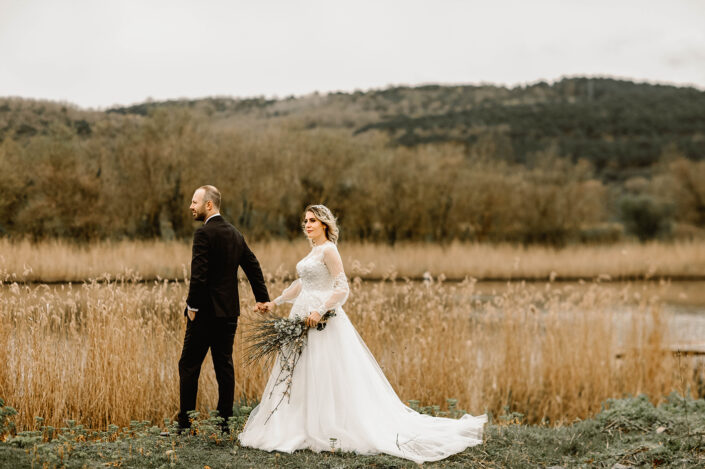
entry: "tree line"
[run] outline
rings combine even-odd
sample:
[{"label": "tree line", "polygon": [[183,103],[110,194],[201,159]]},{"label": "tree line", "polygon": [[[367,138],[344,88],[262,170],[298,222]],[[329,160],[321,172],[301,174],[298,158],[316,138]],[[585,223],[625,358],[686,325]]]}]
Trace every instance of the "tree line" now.
[{"label": "tree line", "polygon": [[[704,93],[667,86],[649,120],[659,132],[648,130],[627,101],[663,92],[659,86],[616,83],[633,92],[620,102],[600,101],[607,91],[586,81],[575,80],[517,90],[488,87],[426,87],[276,100],[253,99],[242,102],[221,98],[185,102],[153,103],[108,112],[84,110],[66,104],[16,99],[0,99],[0,236],[87,240],[130,238],[188,239],[195,228],[187,208],[194,188],[206,183],[218,186],[223,194],[223,214],[249,235],[258,239],[300,237],[301,209],[310,203],[326,203],[338,214],[343,238],[392,243],[410,240],[435,242],[464,241],[563,244],[574,242],[610,242],[632,236],[639,239],[701,237],[705,226],[705,163],[701,159],[696,97],[685,110],[667,101],[671,96]],[[462,132],[422,113],[438,109],[430,98],[448,95],[442,104],[464,97],[444,110],[468,117],[470,124]],[[431,138],[424,141],[403,142],[407,130],[400,131],[389,122],[403,122],[441,134],[472,134],[472,138]],[[622,144],[632,154],[629,165],[612,156],[604,164],[581,146],[571,150],[570,139],[595,145],[597,155],[609,154]],[[549,111],[584,95],[585,102],[568,111]],[[389,117],[385,111],[406,109],[408,117]],[[493,103],[504,102],[503,109],[492,110]],[[607,167],[620,177],[605,177]],[[642,133],[649,142],[637,144]]]}]

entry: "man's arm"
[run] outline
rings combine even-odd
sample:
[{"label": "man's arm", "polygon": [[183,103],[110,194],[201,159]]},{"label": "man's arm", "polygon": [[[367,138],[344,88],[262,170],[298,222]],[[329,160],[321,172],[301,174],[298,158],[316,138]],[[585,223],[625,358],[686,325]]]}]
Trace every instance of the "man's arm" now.
[{"label": "man's arm", "polygon": [[245,273],[250,284],[256,300],[259,303],[269,302],[270,300],[260,265],[257,259],[248,246],[243,237],[242,241],[243,245],[243,251],[240,261],[240,265]]},{"label": "man's arm", "polygon": [[207,295],[207,280],[208,258],[208,238],[204,229],[200,228],[195,232],[192,251],[191,274],[189,290],[187,301],[187,307],[189,310],[196,311],[201,308]]}]

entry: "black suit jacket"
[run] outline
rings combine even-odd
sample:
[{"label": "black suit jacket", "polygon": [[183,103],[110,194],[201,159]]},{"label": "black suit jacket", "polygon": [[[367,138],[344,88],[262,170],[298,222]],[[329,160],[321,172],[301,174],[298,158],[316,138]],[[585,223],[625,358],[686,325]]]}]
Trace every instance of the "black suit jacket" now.
[{"label": "black suit jacket", "polygon": [[239,300],[237,274],[238,267],[242,267],[258,302],[270,301],[260,266],[255,256],[247,245],[242,234],[232,225],[219,216],[214,216],[195,232],[192,252],[191,277],[187,303],[191,308],[198,309],[198,316],[207,315],[218,317],[237,317],[239,313]]}]

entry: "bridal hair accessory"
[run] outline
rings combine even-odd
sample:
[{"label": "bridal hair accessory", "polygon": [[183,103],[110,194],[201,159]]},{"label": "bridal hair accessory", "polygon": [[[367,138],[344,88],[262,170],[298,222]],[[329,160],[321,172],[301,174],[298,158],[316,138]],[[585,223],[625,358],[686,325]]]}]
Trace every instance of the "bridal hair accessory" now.
[{"label": "bridal hair accessory", "polygon": [[[305,319],[298,316],[291,318],[282,318],[272,313],[254,320],[246,337],[248,344],[245,348],[245,362],[248,366],[260,361],[266,366],[278,355],[281,363],[280,370],[270,394],[270,399],[275,389],[283,382],[286,386],[279,401],[265,421],[265,425],[286,397],[290,402],[294,370],[307,341],[307,335],[310,328],[306,326]],[[315,329],[321,331],[326,327],[328,319],[336,315],[335,310],[328,310],[321,318]]]}]

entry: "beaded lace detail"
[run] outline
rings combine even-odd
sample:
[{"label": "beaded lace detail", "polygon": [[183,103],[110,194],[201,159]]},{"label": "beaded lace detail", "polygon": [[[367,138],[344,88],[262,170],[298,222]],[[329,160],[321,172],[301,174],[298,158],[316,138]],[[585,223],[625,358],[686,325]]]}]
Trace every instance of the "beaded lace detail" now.
[{"label": "beaded lace detail", "polygon": [[296,268],[299,278],[292,283],[274,302],[278,305],[285,302],[293,302],[300,294],[308,292],[327,293],[323,297],[327,299],[314,309],[322,315],[326,311],[340,307],[347,300],[349,293],[349,287],[341,259],[336,246],[329,241],[319,246],[314,247],[308,255],[298,262]]}]

